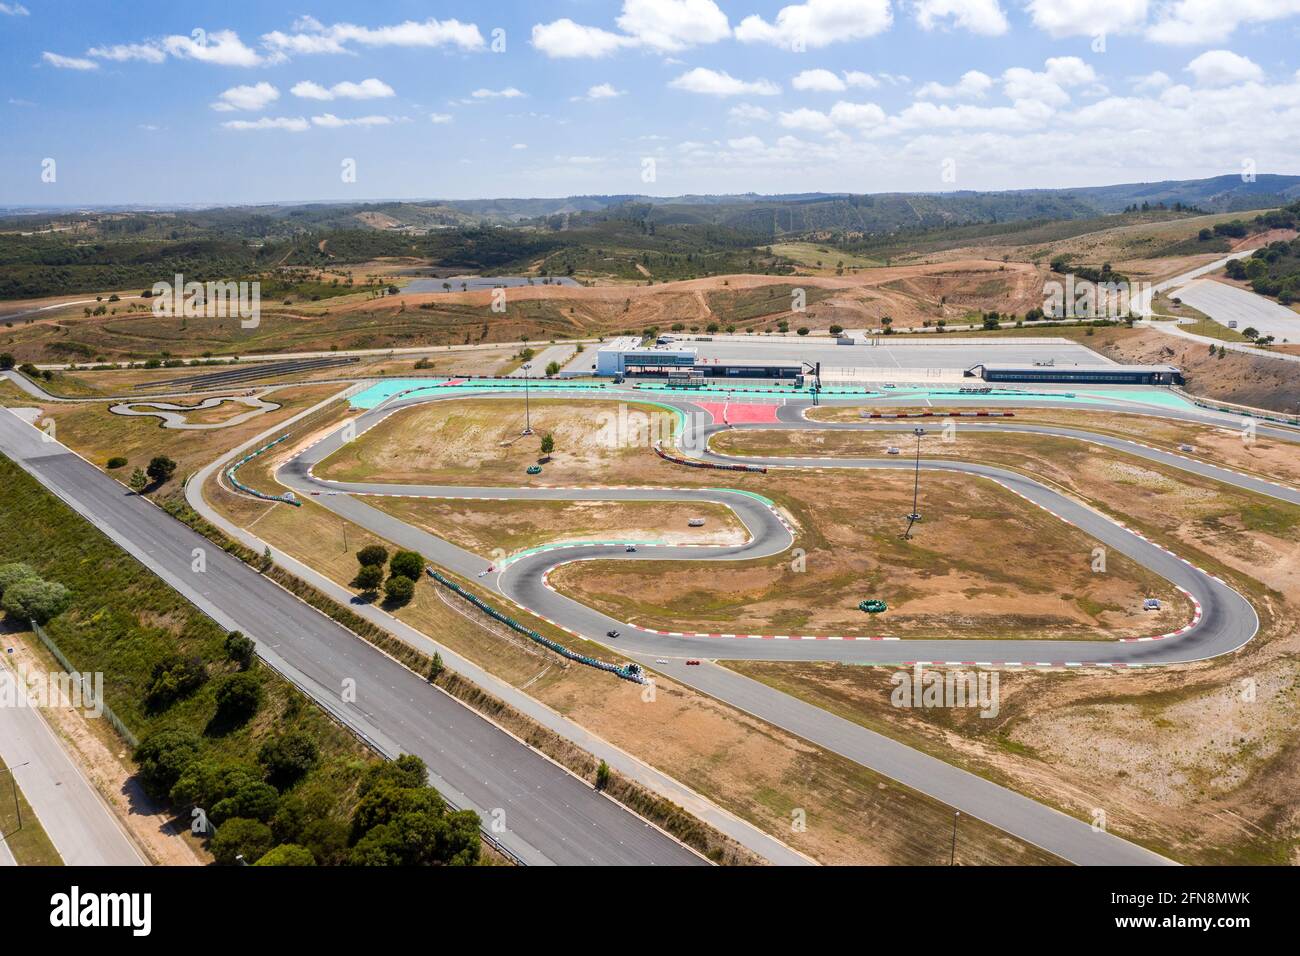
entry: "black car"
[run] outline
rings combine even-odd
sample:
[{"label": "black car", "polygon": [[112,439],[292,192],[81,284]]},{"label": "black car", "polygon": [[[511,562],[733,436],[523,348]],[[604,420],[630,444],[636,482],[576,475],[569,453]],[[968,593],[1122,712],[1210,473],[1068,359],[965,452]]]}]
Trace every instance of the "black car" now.
[{"label": "black car", "polygon": [[608,637],[612,639],[620,637],[620,632],[617,630],[610,630],[606,632]]}]

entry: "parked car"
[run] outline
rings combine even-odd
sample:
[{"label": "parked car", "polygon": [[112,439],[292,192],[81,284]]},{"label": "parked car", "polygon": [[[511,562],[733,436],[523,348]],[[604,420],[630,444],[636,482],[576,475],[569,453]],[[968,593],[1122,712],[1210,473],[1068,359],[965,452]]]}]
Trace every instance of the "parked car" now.
[{"label": "parked car", "polygon": [[1159,599],[1152,598],[1148,598],[1144,600],[1143,609],[1146,610],[1161,610],[1161,603]]},{"label": "parked car", "polygon": [[1186,453],[1192,453],[1196,451],[1195,446],[1188,444],[1180,444],[1178,447],[1178,451]]},{"label": "parked car", "polygon": [[705,522],[705,518],[691,518],[688,522],[688,527],[700,527],[704,526]]},{"label": "parked car", "polygon": [[900,448],[896,446],[889,446],[887,449],[887,455],[897,455],[901,454]]}]

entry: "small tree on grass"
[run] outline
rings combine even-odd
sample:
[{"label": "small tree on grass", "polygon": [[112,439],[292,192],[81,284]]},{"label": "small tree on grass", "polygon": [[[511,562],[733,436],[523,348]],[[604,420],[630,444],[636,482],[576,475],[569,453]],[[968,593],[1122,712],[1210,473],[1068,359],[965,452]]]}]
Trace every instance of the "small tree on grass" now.
[{"label": "small tree on grass", "polygon": [[268,571],[272,566],[274,562],[273,556],[269,545],[265,548],[261,557],[260,570],[264,572]]},{"label": "small tree on grass", "polygon": [[137,466],[132,473],[129,479],[129,487],[137,494],[141,492],[147,487],[148,479],[145,473]]},{"label": "small tree on grass", "polygon": [[394,575],[384,585],[384,591],[387,602],[394,605],[399,605],[407,603],[413,598],[415,585],[413,580],[402,575]]},{"label": "small tree on grass", "polygon": [[399,551],[393,555],[390,564],[390,574],[394,577],[400,576],[408,578],[413,582],[419,578],[424,567],[424,559],[418,552],[410,551]]},{"label": "small tree on grass", "polygon": [[360,568],[353,582],[354,586],[364,593],[372,593],[377,591],[383,582],[384,572],[382,566],[375,564],[368,564]]},{"label": "small tree on grass", "polygon": [[550,456],[554,450],[555,446],[555,442],[552,434],[548,433],[542,436],[540,448],[543,455]]},{"label": "small tree on grass", "polygon": [[160,484],[170,479],[173,475],[177,466],[173,460],[163,454],[152,458],[146,469],[146,474],[153,482]]},{"label": "small tree on grass", "polygon": [[146,793],[157,799],[166,799],[183,772],[197,757],[202,745],[199,737],[191,731],[177,728],[166,728],[149,734],[135,750],[134,756],[138,769],[137,775]]},{"label": "small tree on grass", "polygon": [[439,652],[436,650],[429,667],[428,674],[428,680],[432,683],[436,682],[441,675],[445,672],[445,665]]},{"label": "small tree on grass", "polygon": [[232,631],[227,636],[224,643],[224,649],[228,660],[237,664],[241,670],[247,670],[252,664],[255,657],[255,643],[240,631]]},{"label": "small tree on grass", "polygon": [[256,820],[235,817],[224,822],[211,842],[210,848],[217,864],[231,866],[243,862],[251,865],[262,858],[271,850],[274,840],[271,829],[267,825]]},{"label": "small tree on grass", "polygon": [[388,553],[385,547],[377,545],[370,545],[360,549],[356,554],[357,560],[361,566],[376,565],[381,567],[388,562]]},{"label": "small tree on grass", "polygon": [[602,791],[606,789],[610,781],[611,775],[611,771],[607,763],[602,759],[596,771],[596,789]]},{"label": "small tree on grass", "polygon": [[546,366],[545,373],[548,378],[557,375],[561,369],[557,361],[552,361]]},{"label": "small tree on grass", "polygon": [[42,625],[65,610],[71,602],[71,595],[67,588],[61,584],[36,578],[27,578],[19,581],[5,588],[2,601],[4,611],[12,618],[23,621],[30,620]]},{"label": "small tree on grass", "polygon": [[260,681],[250,673],[238,673],[225,677],[216,691],[217,716],[224,721],[237,725],[244,723],[256,713],[262,702],[264,693]]}]

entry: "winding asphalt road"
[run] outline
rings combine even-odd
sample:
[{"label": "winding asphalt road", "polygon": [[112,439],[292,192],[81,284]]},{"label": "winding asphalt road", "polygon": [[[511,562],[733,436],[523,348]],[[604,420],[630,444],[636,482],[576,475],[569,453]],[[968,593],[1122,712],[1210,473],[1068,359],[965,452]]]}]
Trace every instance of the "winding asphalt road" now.
[{"label": "winding asphalt road", "polygon": [[[1123,642],[997,641],[889,641],[791,636],[760,639],[744,635],[665,634],[626,625],[555,592],[547,586],[547,574],[557,566],[577,560],[749,560],[782,553],[795,539],[778,511],[759,496],[725,489],[600,488],[505,488],[336,482],[314,477],[311,469],[345,444],[342,427],[285,463],[278,476],[283,483],[396,544],[418,550],[432,560],[570,631],[651,664],[652,668],[934,797],[1078,864],[1168,864],[1164,858],[1077,820],[725,668],[687,665],[686,659],[828,660],[861,663],[919,663],[988,666],[1145,666],[1195,661],[1237,650],[1255,635],[1259,621],[1251,605],[1231,587],[1092,509],[1014,471],[970,462],[927,460],[924,468],[968,474],[997,482],[1153,570],[1184,590],[1199,608],[1195,620],[1176,634]],[[378,495],[509,500],[637,500],[716,501],[731,506],[749,531],[750,541],[740,546],[702,547],[643,545],[628,554],[622,542],[573,545],[521,554],[494,567],[487,560],[372,507],[363,499]],[[1289,502],[1300,503],[1300,491],[1131,441],[1069,428],[962,421],[962,427],[1055,435],[1098,444]],[[742,460],[711,452],[708,439],[725,428],[909,429],[915,425],[899,421],[832,424],[805,421],[806,401],[783,405],[779,422],[731,426],[714,423],[711,415],[687,401],[669,401],[685,418],[681,446],[693,457],[726,465]],[[348,435],[360,435],[403,407],[465,396],[508,398],[499,392],[433,394],[426,390],[361,414]],[[743,459],[779,468],[909,468],[898,459]],[[1156,415],[1205,424],[1240,428],[1241,418],[1202,410],[1153,409],[1120,403],[1092,409]],[[1259,430],[1291,442],[1300,440],[1300,431],[1262,425]],[[612,390],[599,397],[638,401],[642,394]],[[603,635],[612,628],[621,631],[616,647]]]}]

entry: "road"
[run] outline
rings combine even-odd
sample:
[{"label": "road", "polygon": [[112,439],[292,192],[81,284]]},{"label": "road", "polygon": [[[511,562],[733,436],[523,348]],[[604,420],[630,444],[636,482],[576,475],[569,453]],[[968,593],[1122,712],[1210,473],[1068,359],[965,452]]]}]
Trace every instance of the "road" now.
[{"label": "road", "polygon": [[[744,546],[704,548],[646,546],[629,555],[621,543],[581,545],[520,555],[480,578],[485,587],[572,631],[606,644],[605,631],[618,629],[617,651],[643,660],[671,660],[654,668],[937,798],[1077,863],[1161,863],[1155,855],[1123,841],[1098,838],[1087,826],[779,692],[716,666],[686,667],[684,658],[850,661],[864,663],[961,663],[985,666],[1067,665],[1142,666],[1199,660],[1235,650],[1251,639],[1259,626],[1252,606],[1231,587],[1094,511],[1023,475],[976,463],[929,460],[925,468],[965,473],[995,480],[1153,570],[1186,591],[1201,610],[1181,633],[1162,639],[1129,642],[971,641],[752,640],[748,636],[664,634],[628,626],[554,592],[546,583],[547,574],[562,563],[592,558],[631,560],[743,560],[781,552],[793,544],[792,536],[775,511],[751,496],[715,489],[517,489],[341,483],[314,478],[311,468],[342,446],[341,429],[289,461],[280,473],[280,481],[399,545],[419,550],[436,563],[472,579],[491,567],[484,559],[371,507],[361,499],[372,495],[607,500],[715,500],[732,506],[749,531],[750,541]],[[1074,429],[1034,426],[962,423],[964,427],[1024,431],[1089,441],[1284,500],[1300,503],[1300,491],[1136,443]],[[708,450],[708,439],[722,429],[690,402],[671,401],[687,417],[685,444],[699,458],[733,462]],[[789,458],[761,462],[772,467],[910,468],[899,460],[816,460]],[[355,423],[358,435],[403,407],[441,399],[425,393],[362,414]],[[1236,426],[1240,418],[1202,410],[1170,410],[1167,416],[1194,422]],[[782,406],[780,428],[826,427],[802,420],[807,402]],[[870,429],[911,427],[894,423],[854,423],[837,427]],[[1157,414],[1156,410],[1117,404],[1099,409]],[[1269,432],[1296,441],[1300,433],[1277,427]],[[636,398],[614,392],[603,398]],[[738,427],[772,428],[772,423]]]},{"label": "road", "polygon": [[[140,866],[146,862],[109,808],[75,764],[38,710],[32,707],[0,707],[0,753],[64,863],[71,866]],[[16,680],[13,670],[0,666],[0,681]]]},{"label": "road", "polygon": [[1273,335],[1279,344],[1300,342],[1300,314],[1270,299],[1248,290],[1209,279],[1195,280],[1178,290],[1177,294],[1183,303],[1204,313],[1214,320],[1226,326],[1231,321],[1237,322],[1239,332],[1252,327],[1262,335]]},{"label": "road", "polygon": [[[195,533],[57,443],[42,441],[42,434],[7,411],[0,411],[0,450],[224,628],[242,630],[257,640],[259,652],[268,662],[386,754],[415,753],[428,763],[433,784],[458,806],[476,810],[488,824],[499,809],[506,829],[495,836],[506,848],[531,864],[691,864],[704,862],[695,854],[420,678]],[[194,548],[206,553],[206,572],[201,575],[191,571]],[[347,680],[356,681],[356,703],[342,703],[340,692]]]}]

